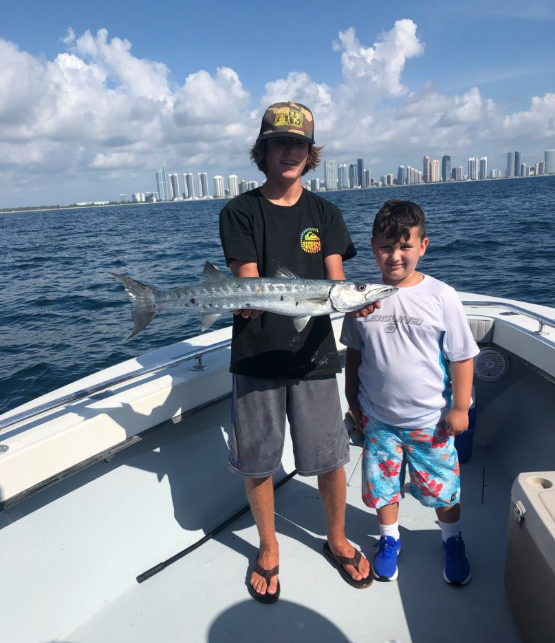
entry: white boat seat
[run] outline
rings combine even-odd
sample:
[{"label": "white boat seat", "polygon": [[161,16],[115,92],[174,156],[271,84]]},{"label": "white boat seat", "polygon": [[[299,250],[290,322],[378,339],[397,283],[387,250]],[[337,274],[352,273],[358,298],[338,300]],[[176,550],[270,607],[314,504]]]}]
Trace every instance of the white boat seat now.
[{"label": "white boat seat", "polygon": [[493,340],[493,332],[494,320],[490,318],[480,317],[468,317],[468,322],[474,338],[477,343],[491,343]]}]

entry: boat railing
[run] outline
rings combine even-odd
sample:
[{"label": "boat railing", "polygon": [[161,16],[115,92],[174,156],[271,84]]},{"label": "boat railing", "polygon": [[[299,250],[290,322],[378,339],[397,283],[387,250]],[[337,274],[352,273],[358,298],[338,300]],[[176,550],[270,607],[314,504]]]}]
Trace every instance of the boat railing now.
[{"label": "boat railing", "polygon": [[[134,379],[147,375],[166,368],[174,367],[184,362],[196,360],[192,370],[202,371],[208,368],[201,363],[204,356],[230,346],[231,340],[227,339],[210,346],[191,350],[186,353],[172,357],[166,360],[112,378],[49,401],[0,421],[0,430],[52,410],[93,396],[113,387]],[[520,314],[538,322],[539,327],[536,333],[541,335],[545,327],[555,328],[555,320],[514,304],[500,301],[486,300],[463,300],[462,305],[469,307],[477,307],[504,308],[515,314]]]},{"label": "boat railing", "polygon": [[539,327],[536,333],[541,335],[545,327],[547,326],[555,329],[555,320],[544,316],[517,305],[510,303],[500,301],[486,300],[469,301],[463,300],[462,302],[463,306],[472,307],[504,308],[509,310],[513,314],[519,314],[532,319],[538,322]]},{"label": "boat railing", "polygon": [[91,397],[111,388],[126,382],[167,368],[171,368],[188,361],[196,361],[190,370],[203,371],[209,368],[201,362],[204,356],[230,346],[232,340],[228,339],[206,347],[198,348],[153,364],[109,379],[78,390],[61,397],[53,399],[38,406],[29,409],[0,421],[0,430],[4,429],[17,423],[28,420],[45,412]]}]

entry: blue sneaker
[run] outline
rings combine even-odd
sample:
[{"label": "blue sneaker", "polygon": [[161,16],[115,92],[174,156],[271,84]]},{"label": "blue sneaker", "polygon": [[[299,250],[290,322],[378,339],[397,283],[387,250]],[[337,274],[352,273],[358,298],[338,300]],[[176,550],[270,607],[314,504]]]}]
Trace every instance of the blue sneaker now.
[{"label": "blue sneaker", "polygon": [[401,541],[390,536],[382,536],[378,542],[374,546],[379,548],[373,559],[373,571],[375,578],[381,581],[388,581],[397,579],[398,575],[397,559],[400,553],[401,547]]},{"label": "blue sneaker", "polygon": [[465,553],[465,545],[460,532],[458,537],[454,536],[443,542],[443,547],[445,555],[445,567],[443,573],[443,578],[447,583],[459,585],[465,585],[470,582],[471,578],[470,565]]}]

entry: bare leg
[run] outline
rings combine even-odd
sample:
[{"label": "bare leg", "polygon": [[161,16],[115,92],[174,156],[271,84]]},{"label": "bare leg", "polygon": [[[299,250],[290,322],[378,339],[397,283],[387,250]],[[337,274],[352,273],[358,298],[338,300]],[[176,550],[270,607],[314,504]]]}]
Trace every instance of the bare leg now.
[{"label": "bare leg", "polygon": [[[245,478],[245,487],[248,500],[260,536],[260,551],[258,562],[262,568],[268,570],[276,567],[279,563],[279,546],[276,538],[274,518],[274,500],[273,479],[271,476],[266,478]],[[274,576],[270,579],[269,588],[265,578],[253,571],[251,575],[250,582],[255,591],[263,595],[267,593],[272,594],[276,593],[278,576]]]},{"label": "bare leg", "polygon": [[379,524],[384,525],[391,525],[398,522],[399,510],[399,503],[394,503],[377,509],[377,513]]},{"label": "bare leg", "polygon": [[436,508],[436,514],[439,520],[444,523],[453,523],[459,521],[461,512],[460,507],[460,503],[447,507]]},{"label": "bare leg", "polygon": [[[318,484],[327,519],[328,542],[332,552],[336,555],[352,558],[354,554],[354,548],[347,540],[345,534],[346,484],[346,479],[344,468],[341,468],[329,473],[318,476]],[[363,555],[359,565],[360,574],[352,565],[346,565],[345,569],[356,581],[368,577],[370,570],[370,566],[367,560]]]}]

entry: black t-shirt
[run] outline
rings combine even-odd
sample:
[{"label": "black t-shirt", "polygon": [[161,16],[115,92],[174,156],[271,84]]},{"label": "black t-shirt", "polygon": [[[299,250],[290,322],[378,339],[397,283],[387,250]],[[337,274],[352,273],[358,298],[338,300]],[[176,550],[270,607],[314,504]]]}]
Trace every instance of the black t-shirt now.
[{"label": "black t-shirt", "polygon": [[[325,279],[324,257],[338,253],[345,260],[355,256],[356,252],[339,209],[325,199],[305,190],[294,206],[278,206],[267,200],[258,188],[232,199],[223,209],[220,216],[220,235],[225,257],[228,265],[234,260],[256,262],[261,277],[273,277],[278,267],[287,268],[302,278]],[[231,363],[230,372],[257,377],[292,379],[327,375],[341,371],[329,316],[313,317],[301,333],[295,330],[292,318],[265,312],[255,319],[246,319],[234,315]]]}]

